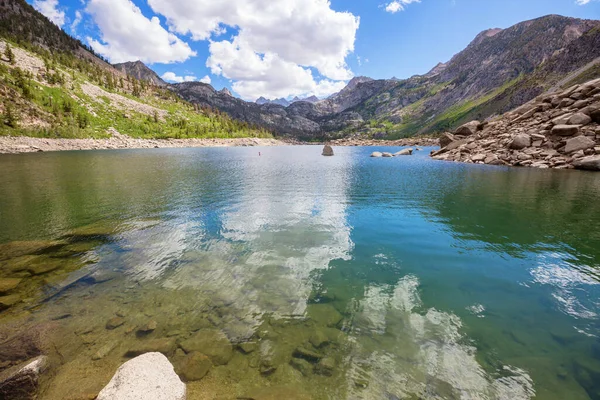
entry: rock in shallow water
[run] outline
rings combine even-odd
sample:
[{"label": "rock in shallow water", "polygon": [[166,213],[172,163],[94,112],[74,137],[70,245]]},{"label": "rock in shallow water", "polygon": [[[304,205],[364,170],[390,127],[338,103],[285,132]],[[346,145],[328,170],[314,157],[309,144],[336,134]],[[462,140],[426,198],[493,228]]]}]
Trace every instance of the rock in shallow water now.
[{"label": "rock in shallow water", "polygon": [[380,152],[373,152],[370,157],[378,158],[383,156],[384,155]]},{"label": "rock in shallow water", "polygon": [[180,379],[175,372],[173,367],[165,356],[159,353],[146,353],[123,364],[117,371],[107,386],[98,395],[97,400],[182,400],[186,399],[186,386]]},{"label": "rock in shallow water", "polygon": [[36,394],[39,377],[47,367],[48,361],[45,356],[40,356],[32,360],[23,363],[4,371],[0,375],[0,398],[6,400],[26,400],[36,398]]},{"label": "rock in shallow water", "polygon": [[201,380],[208,372],[213,367],[209,357],[199,352],[192,352],[184,357],[178,365],[177,372],[182,379],[187,382]]},{"label": "rock in shallow water", "polygon": [[394,156],[405,156],[412,155],[413,151],[412,147],[407,149],[404,149],[400,151],[395,153]]},{"label": "rock in shallow water", "polygon": [[180,345],[181,347],[186,353],[197,352],[203,353],[209,357],[214,365],[226,365],[232,357],[233,353],[233,348],[231,344],[224,333],[219,330],[211,329],[202,329],[195,334],[190,338],[184,341]]},{"label": "rock in shallow water", "polygon": [[575,161],[573,164],[575,168],[579,169],[596,171],[600,171],[600,155],[595,155],[597,156],[592,156],[583,158]]}]

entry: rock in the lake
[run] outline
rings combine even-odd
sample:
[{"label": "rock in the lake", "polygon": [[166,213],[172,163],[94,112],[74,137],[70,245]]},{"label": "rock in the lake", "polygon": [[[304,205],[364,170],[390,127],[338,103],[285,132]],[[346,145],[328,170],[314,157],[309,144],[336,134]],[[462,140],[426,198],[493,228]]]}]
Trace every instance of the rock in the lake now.
[{"label": "rock in the lake", "polygon": [[588,170],[595,171],[600,171],[600,155],[595,155],[593,156],[585,157],[577,160],[573,162],[573,166],[578,169]]},{"label": "rock in the lake", "polygon": [[373,152],[370,157],[378,158],[383,156],[384,155],[380,152]]},{"label": "rock in the lake", "polygon": [[311,361],[317,361],[324,357],[320,354],[314,351],[308,349],[304,347],[299,347],[294,350],[293,355],[294,357],[298,358],[302,358]]},{"label": "rock in the lake", "polygon": [[394,155],[388,152],[383,152],[382,155],[382,157],[386,158],[390,158],[394,156]]},{"label": "rock in the lake", "polygon": [[585,136],[576,136],[578,137],[571,138],[567,140],[564,152],[568,154],[576,152],[580,150],[585,150],[590,149],[595,147],[595,141]]},{"label": "rock in the lake", "polygon": [[123,364],[117,371],[107,386],[98,395],[97,400],[147,400],[151,399],[162,400],[186,400],[186,386],[180,379],[175,372],[173,367],[165,356],[159,353],[146,353]]},{"label": "rock in the lake", "polygon": [[322,155],[325,156],[333,156],[334,154],[332,147],[329,145],[325,145],[323,149]]},{"label": "rock in the lake", "polygon": [[16,294],[12,294],[14,295],[9,295],[0,297],[0,311],[3,310],[7,309],[13,306],[21,301],[21,297]]},{"label": "rock in the lake", "polygon": [[107,343],[100,347],[92,357],[92,360],[98,360],[102,359],[108,355],[116,347],[117,343],[113,341]]},{"label": "rock in the lake", "polygon": [[22,256],[36,254],[57,250],[66,244],[66,242],[54,241],[15,241],[11,242],[0,244],[0,260],[5,260]]},{"label": "rock in the lake", "polygon": [[105,324],[106,329],[111,330],[115,329],[121,326],[125,323],[125,319],[121,317],[117,316],[115,316],[107,321],[106,326]]},{"label": "rock in the lake", "polygon": [[588,124],[592,122],[592,118],[589,116],[583,113],[576,113],[568,120],[567,124],[570,125],[578,125],[583,126]]},{"label": "rock in the lake", "polygon": [[474,134],[478,131],[481,124],[479,121],[472,121],[470,122],[465,124],[456,129],[455,133],[456,135],[469,136]]},{"label": "rock in the lake", "polygon": [[0,278],[0,294],[5,294],[11,291],[17,287],[21,281],[23,279],[17,278]]},{"label": "rock in the lake", "polygon": [[250,390],[242,395],[239,399],[266,400],[310,400],[312,397],[302,391],[297,387],[284,387],[272,386],[270,387],[261,387]]},{"label": "rock in the lake", "polygon": [[212,367],[212,363],[209,357],[199,352],[193,352],[186,355],[178,364],[177,372],[182,379],[187,382],[201,380],[208,372]]},{"label": "rock in the lake", "polygon": [[237,345],[240,350],[245,354],[249,354],[255,351],[258,347],[257,343],[253,342],[245,342]]},{"label": "rock in the lake", "polygon": [[552,128],[552,133],[553,135],[564,136],[573,136],[579,133],[580,127],[576,125],[557,125]]},{"label": "rock in the lake", "polygon": [[512,149],[520,150],[531,146],[531,138],[529,135],[525,134],[517,134],[513,139],[509,147]]},{"label": "rock in the lake", "polygon": [[312,345],[316,348],[320,348],[326,346],[330,341],[328,337],[323,330],[319,329],[313,333],[310,337],[309,340]]},{"label": "rock in the lake", "polygon": [[233,356],[233,346],[227,338],[225,334],[219,330],[213,329],[201,329],[190,338],[184,341],[180,345],[181,347],[187,354],[195,351],[207,355],[211,360],[214,365],[226,365]]},{"label": "rock in the lake", "polygon": [[318,325],[323,326],[335,327],[344,317],[330,304],[311,304],[307,309],[307,316],[312,320]]},{"label": "rock in the lake", "polygon": [[0,375],[0,398],[4,400],[27,400],[37,398],[36,393],[40,375],[45,371],[48,366],[48,359],[44,356],[40,356],[32,360],[27,361],[3,371]]},{"label": "rock in the lake", "polygon": [[413,151],[413,149],[411,148],[406,148],[408,149],[404,149],[394,154],[394,156],[403,156],[412,155]]},{"label": "rock in the lake", "polygon": [[155,339],[144,339],[138,340],[132,344],[128,350],[125,354],[128,357],[134,357],[145,353],[154,352],[158,352],[166,355],[170,355],[174,352],[176,347],[176,343],[174,338],[157,338]]},{"label": "rock in the lake", "polygon": [[335,369],[336,364],[334,359],[330,357],[326,357],[322,359],[321,359],[317,365],[315,367],[315,372],[318,374],[328,376],[332,376]]},{"label": "rock in the lake", "polygon": [[290,365],[299,371],[305,376],[310,376],[313,370],[313,366],[311,363],[306,360],[302,358],[292,358],[290,362]]},{"label": "rock in the lake", "polygon": [[157,322],[153,320],[151,320],[146,324],[141,326],[138,330],[139,333],[143,334],[147,334],[153,332],[157,327]]}]

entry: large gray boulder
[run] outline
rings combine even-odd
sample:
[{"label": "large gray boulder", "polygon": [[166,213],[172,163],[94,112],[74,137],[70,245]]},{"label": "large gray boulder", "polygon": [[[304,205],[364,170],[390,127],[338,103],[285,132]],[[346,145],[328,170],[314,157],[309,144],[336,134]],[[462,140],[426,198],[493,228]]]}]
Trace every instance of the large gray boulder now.
[{"label": "large gray boulder", "polygon": [[585,136],[578,136],[567,140],[564,152],[568,154],[581,150],[586,150],[595,147],[595,141]]},{"label": "large gray boulder", "polygon": [[97,400],[186,400],[186,386],[180,379],[175,372],[173,367],[165,356],[160,353],[153,352],[141,355],[121,365],[109,383],[98,395]]},{"label": "large gray boulder", "polygon": [[571,125],[579,125],[583,126],[588,124],[592,122],[592,118],[589,116],[583,113],[579,112],[570,117],[569,121],[568,119],[568,124]]},{"label": "large gray boulder", "polygon": [[531,138],[529,135],[525,134],[517,134],[513,139],[509,146],[512,149],[520,150],[531,146]]},{"label": "large gray boulder", "polygon": [[479,121],[472,121],[470,122],[465,124],[456,129],[455,133],[456,135],[469,136],[474,134],[478,131],[481,124]]},{"label": "large gray boulder", "polygon": [[0,399],[7,400],[27,400],[36,398],[36,393],[40,376],[46,369],[48,365],[47,357],[40,356],[36,358],[10,368],[0,373]]},{"label": "large gray boulder", "polygon": [[596,156],[591,156],[582,158],[573,162],[573,166],[578,169],[597,171],[600,171],[600,155],[594,155]]},{"label": "large gray boulder", "polygon": [[322,155],[325,156],[333,156],[334,154],[332,147],[329,145],[325,145],[323,149]]},{"label": "large gray boulder", "polygon": [[447,133],[443,133],[439,140],[440,146],[442,148],[446,147],[448,145],[454,141],[456,140],[452,134],[445,132]]},{"label": "large gray boulder", "polygon": [[552,133],[553,135],[564,136],[573,136],[579,133],[580,127],[577,125],[557,125],[552,128]]}]

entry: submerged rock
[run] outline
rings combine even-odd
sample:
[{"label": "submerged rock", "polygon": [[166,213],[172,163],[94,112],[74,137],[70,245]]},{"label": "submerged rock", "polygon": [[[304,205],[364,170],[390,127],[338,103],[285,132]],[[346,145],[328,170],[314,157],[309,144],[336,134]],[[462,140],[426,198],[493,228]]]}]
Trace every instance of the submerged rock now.
[{"label": "submerged rock", "polygon": [[322,359],[321,359],[317,365],[315,367],[315,372],[318,374],[328,376],[332,376],[335,368],[336,367],[336,363],[334,359],[330,357],[326,357]]},{"label": "submerged rock", "polygon": [[202,379],[212,367],[212,363],[209,357],[199,352],[192,352],[184,357],[178,364],[177,373],[184,381],[197,381]]},{"label": "submerged rock", "polygon": [[14,241],[12,242],[0,244],[0,261],[23,256],[43,253],[58,249],[66,244],[65,242],[55,241]]},{"label": "submerged rock", "polygon": [[146,324],[142,326],[138,329],[138,332],[142,334],[147,334],[153,332],[157,327],[157,322],[153,320],[151,320]]},{"label": "submerged rock", "polygon": [[219,330],[213,329],[201,329],[190,338],[182,342],[180,346],[186,353],[197,352],[203,353],[209,357],[214,365],[226,365],[233,356],[233,347],[224,333]]},{"label": "submerged rock", "polygon": [[315,362],[324,357],[320,354],[314,351],[307,349],[304,347],[297,347],[293,353],[293,357],[306,359],[306,360]]},{"label": "submerged rock", "polygon": [[111,353],[113,349],[116,347],[117,343],[113,341],[112,341],[108,343],[107,343],[100,347],[92,357],[92,360],[98,360],[102,359]]},{"label": "submerged rock", "polygon": [[146,400],[150,399],[163,400],[182,400],[186,399],[186,386],[176,374],[173,367],[165,356],[159,353],[147,353],[126,362],[119,368],[107,386],[99,393],[97,400]]},{"label": "submerged rock", "polygon": [[40,376],[46,369],[48,365],[48,359],[44,356],[40,356],[8,369],[0,373],[0,398],[4,400],[25,400],[37,398],[36,393]]},{"label": "submerged rock", "polygon": [[0,278],[0,294],[5,294],[11,291],[17,287],[22,280],[23,279],[17,278]]},{"label": "submerged rock", "polygon": [[21,301],[21,297],[17,294],[13,294],[13,295],[4,296],[0,297],[0,311],[7,309],[13,306]]},{"label": "submerged rock", "polygon": [[115,329],[121,326],[125,323],[125,319],[124,318],[119,316],[115,316],[107,321],[106,326],[105,324],[106,329],[111,330]]},{"label": "submerged rock", "polygon": [[333,327],[337,325],[344,318],[332,305],[328,304],[311,304],[307,309],[307,316],[317,324],[317,325]]},{"label": "submerged rock", "polygon": [[333,156],[334,154],[332,147],[329,145],[325,145],[323,149],[322,155],[325,156]]},{"label": "submerged rock", "polygon": [[304,359],[300,358],[292,358],[291,362],[290,360],[290,365],[299,371],[305,376],[310,376],[313,370],[313,366],[311,363]]},{"label": "submerged rock", "polygon": [[250,390],[238,399],[266,400],[310,400],[311,398],[309,395],[303,392],[297,387],[290,388],[284,387],[262,387]]}]

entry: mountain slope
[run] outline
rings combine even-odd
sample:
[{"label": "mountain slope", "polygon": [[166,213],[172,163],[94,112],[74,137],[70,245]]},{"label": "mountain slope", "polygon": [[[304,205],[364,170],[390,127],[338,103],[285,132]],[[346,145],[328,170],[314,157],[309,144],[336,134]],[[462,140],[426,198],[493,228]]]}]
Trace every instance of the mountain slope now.
[{"label": "mountain slope", "polygon": [[114,64],[113,63],[113,67],[118,70],[141,81],[145,81],[150,83],[154,85],[162,87],[167,86],[167,83],[160,78],[152,69],[148,68],[145,64],[138,60],[139,61]]}]

